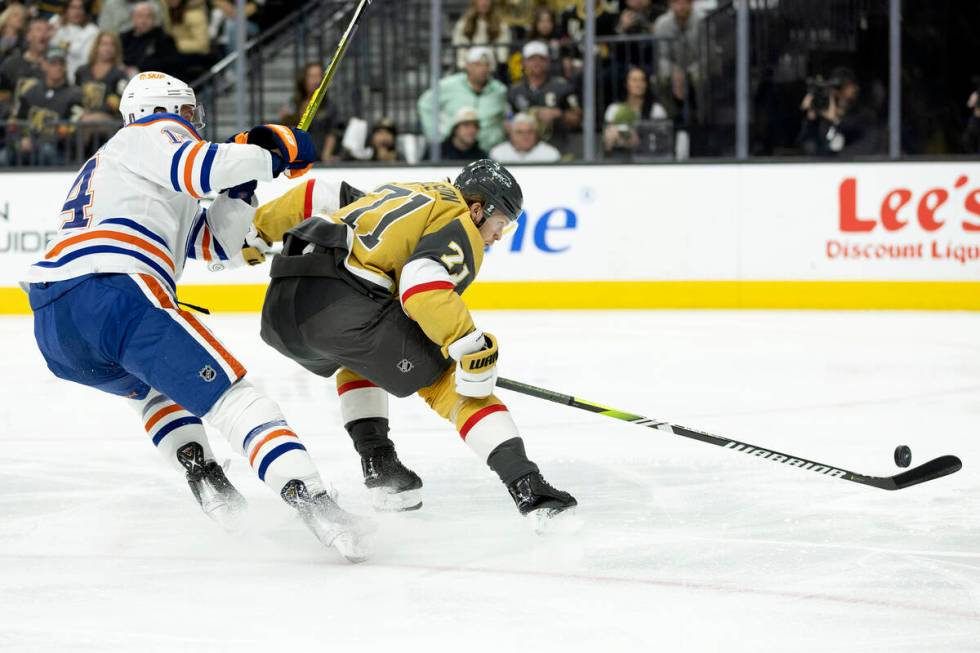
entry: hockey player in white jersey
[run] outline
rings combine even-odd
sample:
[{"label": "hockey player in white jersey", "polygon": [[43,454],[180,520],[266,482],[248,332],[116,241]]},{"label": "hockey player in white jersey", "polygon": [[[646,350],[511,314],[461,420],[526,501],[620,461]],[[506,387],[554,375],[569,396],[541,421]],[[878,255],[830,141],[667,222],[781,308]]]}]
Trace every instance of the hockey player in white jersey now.
[{"label": "hockey player in white jersey", "polygon": [[[179,308],[177,285],[187,258],[201,259],[214,270],[231,265],[244,243],[255,212],[251,195],[256,182],[304,173],[315,157],[313,143],[304,131],[277,125],[262,125],[226,144],[209,143],[200,136],[204,118],[190,86],[164,73],[143,72],[126,86],[120,105],[125,125],[81,169],[63,205],[60,230],[41,259],[32,265],[25,281],[35,318],[35,337],[49,368],[56,376],[128,398],[153,444],[186,478],[204,513],[228,527],[246,503],[217,464],[206,439],[202,419],[217,428],[248,461],[262,481],[291,505],[324,544],[335,547],[350,560],[362,560],[369,554],[371,523],[342,511],[321,478],[302,442],[289,426],[278,406],[246,381],[244,367],[196,316]],[[219,193],[207,209],[198,200],[215,192]]]}]

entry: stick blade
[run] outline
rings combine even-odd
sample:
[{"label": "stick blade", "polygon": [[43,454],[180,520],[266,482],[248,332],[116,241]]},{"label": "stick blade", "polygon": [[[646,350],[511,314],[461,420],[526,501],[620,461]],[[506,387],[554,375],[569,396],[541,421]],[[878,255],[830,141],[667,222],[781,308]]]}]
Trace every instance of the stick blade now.
[{"label": "stick blade", "polygon": [[876,479],[873,485],[888,490],[898,490],[939,478],[955,473],[962,468],[962,462],[958,457],[951,455],[944,455],[895,476]]}]

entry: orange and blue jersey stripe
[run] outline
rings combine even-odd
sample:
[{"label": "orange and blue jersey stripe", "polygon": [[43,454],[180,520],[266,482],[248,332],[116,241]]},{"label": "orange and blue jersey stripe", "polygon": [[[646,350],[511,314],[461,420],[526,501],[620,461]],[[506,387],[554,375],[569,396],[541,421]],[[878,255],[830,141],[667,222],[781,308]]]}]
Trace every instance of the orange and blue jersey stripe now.
[{"label": "orange and blue jersey stripe", "polygon": [[197,221],[191,231],[186,252],[187,259],[202,259],[208,263],[216,258],[226,262],[229,258],[219,241],[215,238],[207,222],[207,209],[202,209]]},{"label": "orange and blue jersey stripe", "polygon": [[175,292],[176,288],[175,279],[176,269],[172,254],[165,240],[144,226],[126,218],[111,218],[99,222],[90,230],[79,233],[71,233],[59,240],[55,241],[46,253],[43,260],[33,264],[42,268],[59,268],[81,257],[96,255],[116,255],[129,257],[141,261]]},{"label": "orange and blue jersey stripe", "polygon": [[195,140],[182,143],[171,159],[170,180],[175,192],[184,192],[197,199],[212,191],[211,172],[219,145],[206,142],[189,122],[177,114],[153,114],[131,123],[127,127],[144,127],[168,122],[177,124],[186,129]]},{"label": "orange and blue jersey stripe", "polygon": [[[211,192],[211,174],[214,160],[218,150],[218,145],[201,141],[194,143],[188,141],[182,144],[173,155],[170,172],[170,181],[175,192],[184,192],[198,199]],[[197,163],[200,155],[200,164]]]}]

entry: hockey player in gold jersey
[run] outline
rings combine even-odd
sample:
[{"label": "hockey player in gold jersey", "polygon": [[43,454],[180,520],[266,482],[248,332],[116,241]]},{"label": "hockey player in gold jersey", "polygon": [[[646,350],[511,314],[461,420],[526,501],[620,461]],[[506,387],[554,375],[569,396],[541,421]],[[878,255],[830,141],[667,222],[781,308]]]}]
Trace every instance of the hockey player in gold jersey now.
[{"label": "hockey player in gold jersey", "polygon": [[316,375],[335,376],[344,424],[360,456],[365,482],[374,494],[375,507],[382,510],[411,510],[421,507],[421,479],[400,462],[388,433],[388,393],[401,397],[417,392],[438,414],[454,423],[461,437],[506,485],[521,514],[550,517],[576,505],[575,498],[549,485],[526,455],[523,442],[506,406],[494,394],[498,348],[497,338],[477,327],[460,295],[476,277],[483,262],[484,247],[492,246],[521,212],[523,194],[512,174],[495,161],[479,160],[466,166],[454,182],[388,183],[365,195],[345,186],[340,209],[330,215],[317,215],[294,226],[302,217],[289,193],[260,209],[255,221],[258,234],[268,243],[284,237],[283,254],[274,258],[262,318],[263,340]]}]

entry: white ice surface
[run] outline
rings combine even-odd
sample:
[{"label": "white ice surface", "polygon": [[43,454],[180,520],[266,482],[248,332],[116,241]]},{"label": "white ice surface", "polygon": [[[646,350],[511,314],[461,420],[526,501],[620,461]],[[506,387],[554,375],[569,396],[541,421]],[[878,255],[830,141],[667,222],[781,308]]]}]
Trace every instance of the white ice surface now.
[{"label": "white ice surface", "polygon": [[[503,375],[609,405],[870,474],[892,475],[894,446],[909,444],[915,465],[947,452],[961,456],[965,469],[953,476],[893,493],[818,475],[501,390],[546,478],[577,496],[584,525],[579,535],[543,538],[531,534],[497,479],[417,397],[392,402],[393,435],[403,460],[425,479],[424,508],[413,514],[381,516],[383,544],[374,561],[353,567],[317,543],[218,436],[211,439],[220,457],[232,457],[230,476],[251,503],[246,535],[227,536],[200,514],[184,481],[160,460],[124,400],[58,380],[48,373],[32,340],[30,318],[0,318],[4,360],[0,380],[0,651],[89,651],[400,651],[979,651],[980,636],[980,315],[951,313],[517,312],[478,314],[478,323],[500,337]],[[213,316],[208,324],[250,370],[250,379],[275,398],[349,508],[368,511],[358,460],[341,425],[333,382],[315,378],[260,343],[256,316]]]}]

